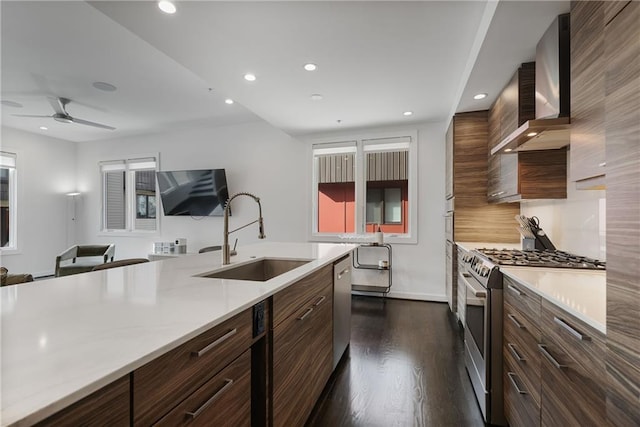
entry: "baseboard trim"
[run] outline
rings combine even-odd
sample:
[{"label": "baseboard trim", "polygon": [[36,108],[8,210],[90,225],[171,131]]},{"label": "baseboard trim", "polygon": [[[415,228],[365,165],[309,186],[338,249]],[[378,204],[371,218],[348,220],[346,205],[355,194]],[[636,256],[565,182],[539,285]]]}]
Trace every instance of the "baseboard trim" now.
[{"label": "baseboard trim", "polygon": [[414,300],[432,302],[447,302],[446,295],[430,294],[415,293],[405,292],[400,292],[392,291],[385,295],[380,292],[366,292],[352,291],[352,295],[372,296],[379,297],[384,297],[398,299]]}]

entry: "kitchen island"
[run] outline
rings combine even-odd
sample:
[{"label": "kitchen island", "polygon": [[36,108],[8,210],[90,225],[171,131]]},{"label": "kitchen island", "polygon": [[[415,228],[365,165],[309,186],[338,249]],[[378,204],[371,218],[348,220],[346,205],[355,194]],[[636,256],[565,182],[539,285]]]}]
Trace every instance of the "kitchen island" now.
[{"label": "kitchen island", "polygon": [[170,351],[316,272],[351,252],[356,245],[339,244],[284,243],[266,243],[243,247],[232,260],[232,265],[239,265],[266,257],[311,260],[301,266],[264,282],[207,278],[199,275],[222,269],[219,251],[174,259],[64,277],[7,287],[0,289],[2,308],[2,363],[1,378],[2,392],[1,425],[28,425],[38,422],[128,374]]}]

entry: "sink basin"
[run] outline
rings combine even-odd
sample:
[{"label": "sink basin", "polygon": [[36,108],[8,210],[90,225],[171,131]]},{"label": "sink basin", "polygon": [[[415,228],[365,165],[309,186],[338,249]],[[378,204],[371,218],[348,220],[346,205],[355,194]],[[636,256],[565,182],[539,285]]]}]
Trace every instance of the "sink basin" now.
[{"label": "sink basin", "polygon": [[310,262],[310,260],[272,258],[265,258],[253,262],[213,272],[197,275],[201,277],[227,279],[240,280],[257,281],[264,282]]}]

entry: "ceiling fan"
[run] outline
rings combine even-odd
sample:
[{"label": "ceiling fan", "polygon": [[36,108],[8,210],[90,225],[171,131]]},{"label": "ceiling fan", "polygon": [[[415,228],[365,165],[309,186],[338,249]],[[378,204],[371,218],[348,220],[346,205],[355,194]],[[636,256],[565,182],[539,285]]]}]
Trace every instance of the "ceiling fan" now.
[{"label": "ceiling fan", "polygon": [[41,118],[50,117],[57,121],[64,123],[74,123],[110,130],[114,130],[117,128],[106,125],[81,119],[70,116],[66,110],[66,106],[71,100],[66,98],[56,97],[46,97],[55,112],[53,115],[29,115],[15,114],[12,116],[23,117],[30,117]]}]

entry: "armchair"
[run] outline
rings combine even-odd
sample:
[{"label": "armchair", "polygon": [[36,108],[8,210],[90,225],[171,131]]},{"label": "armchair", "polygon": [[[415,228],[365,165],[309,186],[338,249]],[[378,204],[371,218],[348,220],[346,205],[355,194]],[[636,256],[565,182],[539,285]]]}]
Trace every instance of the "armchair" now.
[{"label": "armchair", "polygon": [[[108,245],[75,245],[56,257],[55,273],[55,277],[70,275],[79,273],[92,271],[95,266],[105,263],[113,261],[115,252],[115,244]],[[76,262],[77,258],[89,258],[80,262]],[[69,263],[62,263],[66,261],[72,261]]]}]

